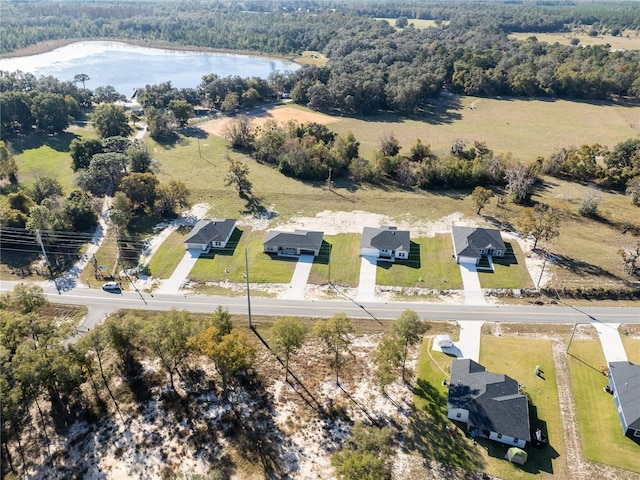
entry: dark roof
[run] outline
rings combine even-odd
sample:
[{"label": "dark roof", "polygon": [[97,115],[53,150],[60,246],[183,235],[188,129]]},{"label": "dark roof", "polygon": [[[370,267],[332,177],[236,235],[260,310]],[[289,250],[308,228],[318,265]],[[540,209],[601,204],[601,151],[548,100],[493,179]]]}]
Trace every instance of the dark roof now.
[{"label": "dark roof", "polygon": [[609,363],[609,371],[616,394],[617,393],[622,412],[628,427],[636,430],[640,430],[640,365],[636,365],[629,362],[613,362]]},{"label": "dark roof", "polygon": [[193,243],[206,244],[210,242],[226,240],[235,227],[236,221],[235,219],[214,220],[210,219],[204,219],[197,222],[187,238],[184,241],[184,243]]},{"label": "dark roof", "polygon": [[284,232],[272,230],[268,232],[267,236],[263,244],[267,246],[277,246],[298,248],[308,250],[318,250],[321,248],[323,237],[323,232],[315,231],[296,230],[293,232]]},{"label": "dark roof", "polygon": [[379,228],[365,227],[364,226],[361,244],[361,248],[375,248],[379,250],[410,250],[410,231],[398,231],[396,226],[383,226]]},{"label": "dark roof", "polygon": [[485,367],[470,359],[458,359],[452,361],[450,386],[447,404],[447,409],[458,408],[470,411],[468,424],[483,430],[487,430],[523,440],[530,441],[530,429],[528,403],[527,397],[519,392],[518,382],[506,375],[487,372]]},{"label": "dark roof", "polygon": [[497,250],[505,251],[506,247],[502,238],[499,230],[493,229],[474,227],[452,226],[452,233],[454,244],[454,248],[457,256],[463,256],[479,258],[482,256],[480,252],[481,249],[493,248]]}]

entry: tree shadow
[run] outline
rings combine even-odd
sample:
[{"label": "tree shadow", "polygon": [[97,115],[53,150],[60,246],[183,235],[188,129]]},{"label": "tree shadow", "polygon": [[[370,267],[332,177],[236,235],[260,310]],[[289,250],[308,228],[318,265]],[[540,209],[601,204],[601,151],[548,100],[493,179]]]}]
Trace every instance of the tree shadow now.
[{"label": "tree shadow", "polygon": [[244,209],[240,213],[244,215],[263,216],[267,214],[268,212],[266,208],[262,203],[262,199],[254,195],[250,192],[240,192],[240,197],[245,201],[245,205]]},{"label": "tree shadow", "polygon": [[243,404],[252,406],[248,408],[236,408],[236,402],[231,402],[231,408],[238,428],[229,428],[226,433],[227,438],[237,446],[240,453],[246,460],[253,462],[257,461],[261,464],[265,478],[282,478],[287,476],[283,462],[285,458],[288,469],[294,471],[298,470],[297,458],[287,453],[284,448],[286,438],[284,434],[275,423],[275,409],[271,397],[266,390],[261,380],[255,375],[246,373],[236,377],[238,387],[242,392],[242,396],[249,396],[249,402],[243,400]]},{"label": "tree shadow", "polygon": [[79,138],[79,135],[68,132],[63,132],[51,135],[41,132],[36,132],[26,135],[21,135],[11,140],[11,146],[14,153],[18,155],[23,153],[26,150],[36,149],[45,146],[49,147],[58,152],[70,152],[70,144],[74,139]]},{"label": "tree shadow", "polygon": [[422,456],[434,459],[452,467],[478,471],[482,468],[483,464],[479,455],[465,438],[464,435],[451,433],[450,427],[452,423],[447,417],[447,397],[427,381],[419,378],[413,390],[415,395],[413,408],[409,417],[409,427],[405,447],[409,451],[416,451]]},{"label": "tree shadow", "polygon": [[573,258],[567,255],[559,254],[554,254],[550,260],[556,265],[562,268],[569,270],[579,276],[586,276],[586,275],[599,277],[626,283],[625,280],[613,273],[599,266],[589,263],[585,261]]},{"label": "tree shadow", "polygon": [[180,130],[181,135],[187,138],[205,139],[208,137],[208,133],[196,126],[188,126]]}]

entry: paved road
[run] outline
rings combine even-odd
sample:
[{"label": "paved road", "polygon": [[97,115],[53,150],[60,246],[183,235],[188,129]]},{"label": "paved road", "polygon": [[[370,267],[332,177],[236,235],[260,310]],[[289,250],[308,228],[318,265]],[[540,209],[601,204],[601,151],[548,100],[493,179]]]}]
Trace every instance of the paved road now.
[{"label": "paved road", "polygon": [[[486,322],[549,323],[585,323],[598,322],[622,324],[627,323],[640,323],[640,312],[639,308],[611,307],[525,306],[485,306],[432,304],[405,302],[370,302],[294,300],[252,297],[251,302],[252,313],[256,315],[327,317],[341,311],[353,318],[396,319],[404,309],[413,309],[424,319],[444,321],[461,321],[472,320]],[[219,304],[234,314],[247,314],[246,297],[215,297],[182,295],[140,294],[134,292],[110,293],[94,289],[76,289],[58,294],[51,284],[44,288],[51,302],[86,305],[91,313],[82,328],[90,328],[107,313],[123,308],[155,310],[186,309],[193,312],[204,313],[213,312]],[[0,291],[11,291],[15,282],[1,282]]]}]

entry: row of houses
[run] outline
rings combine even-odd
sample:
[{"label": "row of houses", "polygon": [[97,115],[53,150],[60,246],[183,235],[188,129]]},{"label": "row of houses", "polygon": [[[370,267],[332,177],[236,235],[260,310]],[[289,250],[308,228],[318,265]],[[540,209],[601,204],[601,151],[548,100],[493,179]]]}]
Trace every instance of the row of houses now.
[{"label": "row of houses", "polygon": [[[453,226],[451,231],[454,248],[454,255],[458,263],[469,263],[477,265],[484,256],[504,257],[506,250],[505,244],[498,230],[489,228]],[[411,247],[410,231],[400,230],[394,226],[382,226],[380,227],[364,227],[360,248],[361,255],[393,262],[397,260],[408,260]],[[310,255],[318,256],[322,247],[324,233],[319,231],[297,230],[292,232],[272,230],[268,232],[263,245],[264,253],[288,256]],[[184,242],[187,249],[205,250],[226,248],[236,225],[236,220],[232,219],[215,220],[206,219],[198,221]]]}]

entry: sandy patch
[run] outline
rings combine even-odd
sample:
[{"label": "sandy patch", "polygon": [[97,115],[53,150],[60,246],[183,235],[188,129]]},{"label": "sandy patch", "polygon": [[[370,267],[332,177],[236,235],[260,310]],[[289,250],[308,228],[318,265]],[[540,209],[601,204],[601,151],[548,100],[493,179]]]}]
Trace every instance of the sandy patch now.
[{"label": "sandy patch", "polygon": [[[285,108],[269,109],[260,109],[255,111],[255,113],[251,112],[247,115],[251,120],[251,124],[255,127],[263,125],[267,120],[274,120],[280,124],[285,124],[292,119],[300,124],[304,123],[315,122],[321,124],[328,124],[341,121],[339,119],[320,113],[305,111],[290,107]],[[237,117],[225,117],[198,124],[197,127],[209,133],[222,137],[224,136],[225,129],[229,123],[233,122]]]}]

